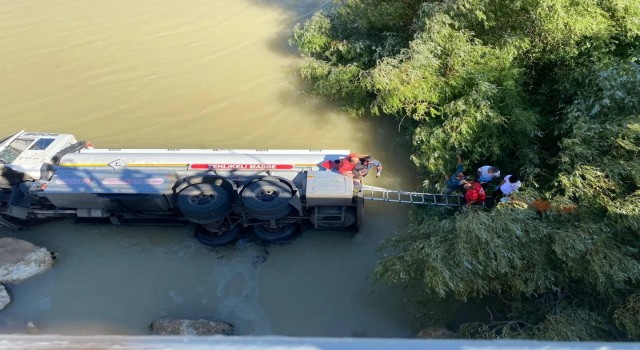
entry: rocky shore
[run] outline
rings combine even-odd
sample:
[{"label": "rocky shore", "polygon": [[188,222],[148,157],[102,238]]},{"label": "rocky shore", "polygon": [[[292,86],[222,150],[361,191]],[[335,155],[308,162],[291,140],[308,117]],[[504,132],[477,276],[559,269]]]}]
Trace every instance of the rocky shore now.
[{"label": "rocky shore", "polygon": [[218,322],[201,319],[196,320],[180,319],[158,319],[153,321],[150,327],[151,334],[156,335],[196,335],[200,336],[221,335],[232,335],[234,331],[234,326],[225,322]]},{"label": "rocky shore", "polygon": [[33,276],[44,272],[51,268],[53,264],[52,254],[45,248],[39,247],[25,241],[13,238],[0,238],[0,310],[4,309],[11,301],[10,295],[5,285],[17,284]]}]

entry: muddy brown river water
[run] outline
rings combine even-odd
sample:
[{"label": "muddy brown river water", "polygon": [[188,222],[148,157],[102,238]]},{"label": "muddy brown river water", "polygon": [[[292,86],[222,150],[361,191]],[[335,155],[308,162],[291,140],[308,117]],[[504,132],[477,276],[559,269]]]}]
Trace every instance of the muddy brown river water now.
[{"label": "muddy brown river water", "polygon": [[[0,0],[0,136],[21,130],[70,133],[101,148],[232,148],[349,149],[374,155],[386,165],[381,178],[369,180],[368,184],[411,191],[415,185],[408,150],[399,140],[395,121],[382,119],[351,119],[329,102],[309,96],[295,73],[297,56],[287,42],[294,24],[330,5],[330,1],[298,0],[141,0],[137,1],[83,0]],[[0,313],[0,333],[24,332],[27,321],[34,322],[43,333],[70,334],[147,334],[149,322],[158,317],[202,317],[233,322],[239,335],[406,337],[416,334],[399,291],[372,283],[370,272],[381,254],[375,250],[383,239],[407,226],[408,206],[367,202],[367,218],[359,235],[338,231],[306,231],[289,245],[265,247],[245,239],[232,246],[212,249],[196,242],[191,227],[124,227],[78,224],[63,220],[40,225],[17,233],[0,228],[0,237],[19,237],[57,252],[55,268],[18,285],[8,285],[14,301]]]}]

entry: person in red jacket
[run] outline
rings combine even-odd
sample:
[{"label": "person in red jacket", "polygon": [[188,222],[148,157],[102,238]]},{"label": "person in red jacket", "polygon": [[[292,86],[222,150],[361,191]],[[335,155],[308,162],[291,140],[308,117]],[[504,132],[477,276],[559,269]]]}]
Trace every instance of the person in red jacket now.
[{"label": "person in red jacket", "polygon": [[357,164],[360,164],[360,158],[364,156],[356,153],[351,153],[340,161],[336,170],[341,174],[354,177],[354,170]]},{"label": "person in red jacket", "polygon": [[360,158],[367,156],[365,155],[351,153],[339,162],[337,169],[338,173],[348,176],[352,177],[354,186],[358,189],[362,188],[362,172],[366,167],[361,163]]},{"label": "person in red jacket", "polygon": [[465,190],[466,190],[465,195],[465,199],[467,203],[466,206],[470,206],[476,204],[483,204],[485,199],[486,199],[486,195],[483,188],[482,188],[481,184],[476,181],[470,181],[463,185]]}]

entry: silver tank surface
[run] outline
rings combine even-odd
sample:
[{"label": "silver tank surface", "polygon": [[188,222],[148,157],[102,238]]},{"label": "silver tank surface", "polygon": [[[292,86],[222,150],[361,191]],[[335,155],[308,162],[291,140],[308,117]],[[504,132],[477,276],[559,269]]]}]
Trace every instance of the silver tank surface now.
[{"label": "silver tank surface", "polygon": [[109,168],[117,170],[124,169],[164,169],[169,168],[179,171],[212,171],[221,176],[252,175],[269,171],[290,179],[302,170],[318,170],[321,163],[327,160],[335,160],[349,154],[349,150],[286,150],[232,149],[228,150],[218,149],[84,149],[77,153],[71,153],[63,156],[59,163],[59,167],[72,168]]},{"label": "silver tank surface", "polygon": [[10,219],[34,220],[51,217],[74,216],[79,218],[106,219],[113,224],[177,222],[188,221],[199,225],[196,235],[201,242],[210,245],[224,245],[236,239],[242,229],[251,229],[258,238],[269,242],[290,239],[305,221],[310,222],[317,228],[359,228],[362,221],[362,199],[360,193],[354,192],[354,185],[351,177],[327,170],[323,163],[336,161],[348,155],[350,150],[192,149],[94,149],[90,142],[76,142],[72,135],[21,132],[0,141],[7,185],[2,188],[4,198],[0,204],[0,226],[18,226]]}]

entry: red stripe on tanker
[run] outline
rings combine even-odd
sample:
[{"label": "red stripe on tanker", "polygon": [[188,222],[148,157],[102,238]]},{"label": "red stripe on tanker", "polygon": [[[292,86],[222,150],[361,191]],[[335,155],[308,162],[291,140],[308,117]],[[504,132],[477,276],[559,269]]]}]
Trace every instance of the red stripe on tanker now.
[{"label": "red stripe on tanker", "polygon": [[211,169],[216,170],[290,170],[294,168],[294,164],[228,164],[219,163],[217,164],[190,164],[188,169],[199,170],[207,170]]}]

